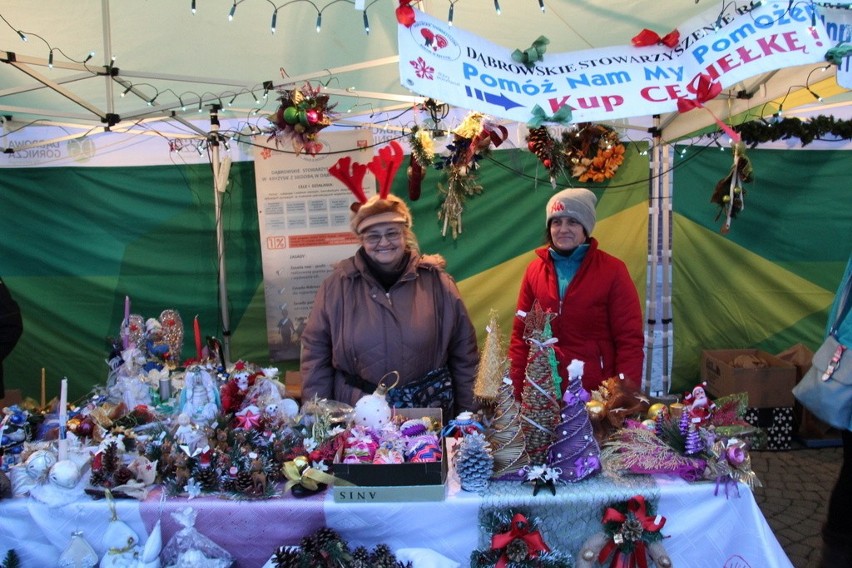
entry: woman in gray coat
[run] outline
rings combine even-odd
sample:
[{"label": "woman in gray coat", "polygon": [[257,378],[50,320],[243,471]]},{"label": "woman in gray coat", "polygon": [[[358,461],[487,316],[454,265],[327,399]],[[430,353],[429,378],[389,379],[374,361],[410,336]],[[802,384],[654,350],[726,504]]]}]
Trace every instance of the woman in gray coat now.
[{"label": "woman in gray coat", "polygon": [[391,405],[401,407],[442,407],[445,423],[462,411],[475,410],[473,387],[478,361],[478,350],[475,332],[454,280],[444,269],[444,259],[438,255],[421,255],[413,232],[411,212],[401,199],[389,194],[386,198],[374,196],[361,205],[351,221],[351,228],[362,244],[354,255],[338,263],[319,288],[302,336],[301,372],[303,381],[302,398],[307,402],[315,397],[335,400],[353,405],[363,396],[373,392],[383,379],[386,386],[398,382],[388,395]]}]

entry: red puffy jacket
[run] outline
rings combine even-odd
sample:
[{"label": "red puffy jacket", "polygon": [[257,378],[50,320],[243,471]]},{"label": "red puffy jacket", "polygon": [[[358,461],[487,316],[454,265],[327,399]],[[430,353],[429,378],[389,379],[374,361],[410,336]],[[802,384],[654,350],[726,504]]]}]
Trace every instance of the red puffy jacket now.
[{"label": "red puffy jacket", "polygon": [[[638,389],[641,382],[644,358],[644,343],[642,313],[636,288],[624,263],[619,259],[599,249],[597,239],[589,238],[590,246],[576,274],[571,281],[560,305],[556,269],[546,246],[535,250],[538,257],[528,265],[520,288],[517,309],[529,312],[536,299],[544,310],[556,314],[551,321],[552,336],[558,339],[555,347],[563,389],[567,388],[567,366],[574,358],[584,362],[583,386],[590,391],[595,389],[608,378],[622,374],[632,387]],[[515,318],[509,352],[511,377],[516,398],[520,399],[523,387],[529,347],[523,337],[524,321],[520,318]]]}]

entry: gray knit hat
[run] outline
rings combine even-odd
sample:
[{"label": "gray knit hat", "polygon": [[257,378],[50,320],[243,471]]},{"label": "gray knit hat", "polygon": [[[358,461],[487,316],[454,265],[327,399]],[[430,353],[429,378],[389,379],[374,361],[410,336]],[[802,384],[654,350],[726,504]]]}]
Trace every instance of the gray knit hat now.
[{"label": "gray knit hat", "polygon": [[583,227],[587,235],[591,235],[596,222],[596,213],[595,208],[597,201],[595,194],[586,188],[567,188],[553,195],[549,200],[546,207],[546,226],[549,227],[551,220],[558,217],[568,217],[576,219]]}]

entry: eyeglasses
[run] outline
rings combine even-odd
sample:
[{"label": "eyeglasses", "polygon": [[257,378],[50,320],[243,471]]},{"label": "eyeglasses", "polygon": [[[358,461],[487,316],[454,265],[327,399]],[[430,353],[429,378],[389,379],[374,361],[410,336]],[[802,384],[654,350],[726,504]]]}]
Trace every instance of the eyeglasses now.
[{"label": "eyeglasses", "polygon": [[385,233],[370,233],[363,236],[362,238],[364,242],[372,246],[378,245],[384,237],[389,242],[394,242],[399,241],[402,237],[404,233],[400,230],[391,230]]}]

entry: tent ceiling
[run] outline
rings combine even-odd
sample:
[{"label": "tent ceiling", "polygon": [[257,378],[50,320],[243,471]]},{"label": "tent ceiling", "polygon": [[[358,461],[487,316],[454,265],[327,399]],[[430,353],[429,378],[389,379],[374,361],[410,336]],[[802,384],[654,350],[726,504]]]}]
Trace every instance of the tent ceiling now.
[{"label": "tent ceiling", "polygon": [[[150,0],[134,2],[39,0],[5,0],[0,9],[0,60],[0,114],[17,124],[48,123],[81,128],[83,132],[133,128],[154,129],[164,120],[184,124],[214,103],[223,107],[220,115],[262,128],[266,126],[265,116],[276,108],[276,92],[267,88],[309,80],[326,85],[338,112],[374,124],[423,99],[398,84],[395,0],[366,1],[370,35],[365,34],[362,12],[355,9],[358,0],[293,0],[276,4],[271,0]],[[550,52],[563,52],[625,44],[644,27],[663,34],[712,7],[713,3],[683,0],[675,2],[583,0],[544,0],[544,13],[535,0],[503,0],[499,16],[489,0],[422,0],[418,8],[446,21],[452,1],[454,24],[493,42],[512,49],[526,47],[541,34],[550,39]],[[786,94],[792,85],[803,85],[809,69],[788,69],[758,77],[727,91],[710,106],[722,119]],[[709,113],[692,113],[662,118],[665,139],[674,140],[712,122]],[[270,32],[271,18],[277,7],[276,34]],[[316,32],[317,13],[322,11],[322,31]],[[751,99],[731,95],[739,92],[752,92]],[[236,7],[232,22],[227,18],[232,6]],[[404,125],[406,116],[393,119]],[[52,52],[53,68],[46,65]],[[22,42],[18,30],[29,38]]]}]

